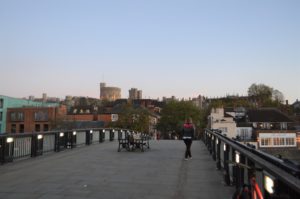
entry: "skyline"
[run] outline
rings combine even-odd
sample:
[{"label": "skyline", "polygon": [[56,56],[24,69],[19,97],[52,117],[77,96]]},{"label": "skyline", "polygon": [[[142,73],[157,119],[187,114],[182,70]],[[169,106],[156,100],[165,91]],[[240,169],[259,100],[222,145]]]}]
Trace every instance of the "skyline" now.
[{"label": "skyline", "polygon": [[1,71],[0,94],[15,97],[27,97],[31,95],[38,97],[47,92],[48,96],[63,98],[67,95],[99,98],[100,93],[99,82],[106,82],[108,86],[114,86],[122,88],[122,97],[127,98],[129,89],[133,87],[143,90],[143,98],[158,98],[175,96],[179,98],[196,97],[200,95],[208,97],[221,97],[227,94],[247,95],[247,91],[252,83],[262,83],[281,91],[290,104],[300,98],[300,93],[298,77],[300,73],[300,12],[299,14],[300,2],[296,0],[281,1],[277,0],[255,1],[239,1],[235,0],[223,1],[175,1],[167,0],[139,1],[135,0],[119,1],[94,1],[70,0],[32,1],[0,1],[0,67]]}]

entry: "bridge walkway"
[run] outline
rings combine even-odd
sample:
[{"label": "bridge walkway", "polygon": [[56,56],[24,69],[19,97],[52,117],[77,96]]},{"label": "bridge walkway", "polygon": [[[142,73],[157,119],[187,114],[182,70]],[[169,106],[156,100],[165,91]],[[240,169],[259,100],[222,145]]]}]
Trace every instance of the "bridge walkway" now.
[{"label": "bridge walkway", "polygon": [[182,141],[176,141],[158,140],[160,141],[150,141],[151,149],[144,152],[126,152],[128,151],[117,152],[117,142],[107,142],[73,149],[7,164],[0,166],[0,199],[79,199],[83,198],[92,199],[100,198],[109,199],[132,199],[136,198],[151,199],[230,199],[235,188],[226,186],[223,182],[222,172],[216,170],[216,165],[202,141],[193,141],[192,150],[193,159],[185,161],[183,157],[185,147]]}]

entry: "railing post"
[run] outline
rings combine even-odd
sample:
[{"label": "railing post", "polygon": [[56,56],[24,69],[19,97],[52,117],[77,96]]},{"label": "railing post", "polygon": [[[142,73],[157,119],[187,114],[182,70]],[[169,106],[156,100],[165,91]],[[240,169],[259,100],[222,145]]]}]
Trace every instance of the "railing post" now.
[{"label": "railing post", "polygon": [[32,135],[31,152],[31,157],[35,157],[43,154],[43,135],[39,134],[34,134]]},{"label": "railing post", "polygon": [[230,181],[229,168],[229,152],[230,150],[226,143],[225,142],[223,146],[224,148],[224,161],[223,159],[224,163],[223,161],[224,167],[224,180],[226,184],[226,185],[230,185]]},{"label": "railing post", "polygon": [[[246,168],[242,166],[240,166],[240,184],[242,187],[245,183],[245,175],[244,177],[245,170]],[[240,162],[242,165],[246,165],[246,160],[244,155],[242,154],[240,154]]]},{"label": "railing post", "polygon": [[58,132],[56,133],[55,134],[55,151],[57,152],[61,151],[61,147],[62,145],[65,149],[66,145],[66,138],[65,138],[66,136],[64,132]]},{"label": "railing post", "polygon": [[14,140],[15,138],[14,137],[10,137],[6,136],[8,137],[3,137],[1,143],[2,141],[1,146],[2,151],[1,149],[2,158],[1,163],[11,162],[13,161],[14,149]]},{"label": "railing post", "polygon": [[3,164],[4,162],[4,147],[5,137],[0,137],[0,163]]},{"label": "railing post", "polygon": [[110,141],[113,141],[114,139],[114,129],[111,129],[110,132]]},{"label": "railing post", "polygon": [[55,152],[59,152],[59,138],[60,134],[61,133],[57,132],[55,134],[55,145],[54,150]]},{"label": "railing post", "polygon": [[65,148],[70,149],[72,148],[72,131],[67,131],[69,132],[65,132]]},{"label": "railing post", "polygon": [[102,143],[103,141],[103,140],[105,129],[100,129],[99,132],[99,142]]},{"label": "railing post", "polygon": [[211,155],[212,151],[211,144],[211,134],[208,134],[207,139],[208,144],[207,142],[208,149]]},{"label": "railing post", "polygon": [[231,146],[231,153],[232,169],[232,184],[235,185],[237,184],[237,172],[238,168],[235,163],[236,162],[235,157],[235,151]]},{"label": "railing post", "polygon": [[92,142],[93,134],[93,130],[86,130],[86,145],[90,145]]},{"label": "railing post", "polygon": [[212,136],[212,154],[213,160],[216,160],[216,145],[215,141],[216,137],[214,136]]},{"label": "railing post", "polygon": [[118,140],[122,139],[123,135],[122,136],[123,131],[122,130],[118,130]]},{"label": "railing post", "polygon": [[242,173],[243,175],[242,167],[241,169],[240,163],[242,163],[242,157],[240,153],[241,152],[235,151],[234,154],[234,159],[236,164],[235,169],[235,173],[236,179],[235,177],[236,184],[236,188],[239,188],[243,186],[243,178]]},{"label": "railing post", "polygon": [[205,144],[207,147],[208,149],[208,133],[206,129],[204,135],[204,140]]},{"label": "railing post", "polygon": [[221,168],[221,159],[220,155],[221,157],[220,150],[221,142],[217,137],[216,140],[216,148],[217,146],[216,155],[216,166],[219,171]]},{"label": "railing post", "polygon": [[71,148],[75,148],[76,147],[77,139],[77,132],[75,131],[73,131],[71,135]]}]

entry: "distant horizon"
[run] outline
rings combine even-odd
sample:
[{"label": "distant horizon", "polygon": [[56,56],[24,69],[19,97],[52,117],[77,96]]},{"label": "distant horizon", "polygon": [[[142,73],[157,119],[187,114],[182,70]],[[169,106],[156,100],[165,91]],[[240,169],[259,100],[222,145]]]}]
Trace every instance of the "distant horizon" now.
[{"label": "distant horizon", "polygon": [[[175,95],[167,96],[156,97],[148,96],[142,96],[142,99],[151,99],[156,100],[158,99],[162,101],[164,97],[169,98],[173,97],[174,96],[175,98],[180,100],[183,99],[187,100],[199,97],[199,95],[206,98],[211,99],[224,98],[233,96],[236,97],[247,97],[248,95],[249,94],[244,94],[244,95],[237,93],[226,93],[226,94],[218,96],[207,96],[204,94],[200,94],[193,96],[180,96],[180,97]],[[0,95],[1,95],[14,98],[25,99],[29,99],[29,97],[33,96],[35,100],[36,99],[40,99],[42,98],[44,93],[47,95],[47,98],[57,98],[61,100],[64,100],[67,96],[78,97],[86,97],[90,98],[99,99],[100,101],[100,86],[99,89],[99,94],[98,96],[94,96],[76,95],[70,95],[58,96],[54,96],[46,92],[42,93],[39,95],[16,96],[11,96],[3,94],[0,93]],[[126,98],[122,93],[120,99],[128,99],[129,97],[129,95],[128,90],[132,88],[137,88],[138,90],[142,90],[142,92],[143,92],[142,88],[132,87],[128,89],[127,88],[127,93]],[[281,103],[285,104],[287,99],[290,105],[291,104],[292,104],[298,100],[300,99],[298,97],[297,99],[290,101],[289,99],[285,98],[284,102]],[[108,84],[105,86],[110,87],[117,87],[121,89],[121,92],[123,92],[122,88],[118,87],[119,86],[111,85]]]},{"label": "distant horizon", "polygon": [[100,93],[99,82],[106,82],[108,86],[115,86],[122,89],[122,97],[127,98],[129,89],[134,87],[143,91],[144,98],[160,99],[164,97],[191,98],[201,95],[208,97],[219,97],[238,94],[244,96],[252,83],[267,85],[282,92],[290,104],[300,98],[299,80],[300,68],[300,1],[296,0],[254,0],[250,1],[230,0],[226,1],[220,0],[206,1],[184,0],[131,0],[115,1],[93,0],[62,0],[26,1],[0,1],[0,75],[0,94],[21,98],[32,95],[40,97],[42,93],[63,99],[66,95],[99,98]]}]

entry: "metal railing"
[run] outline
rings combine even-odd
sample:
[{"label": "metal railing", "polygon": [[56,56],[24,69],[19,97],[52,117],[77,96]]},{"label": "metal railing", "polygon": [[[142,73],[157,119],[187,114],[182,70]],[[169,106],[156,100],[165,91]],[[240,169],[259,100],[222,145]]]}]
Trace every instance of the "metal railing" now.
[{"label": "metal railing", "polygon": [[48,132],[31,133],[13,134],[8,134],[0,135],[0,163],[2,164],[16,160],[25,159],[42,155],[51,152],[58,152],[64,150],[93,144],[97,143],[101,143],[105,141],[112,141],[116,139],[120,136],[124,136],[126,132],[130,131],[126,129],[121,129],[104,128],[100,129],[79,129],[70,131]]},{"label": "metal railing", "polygon": [[290,199],[295,198],[300,198],[300,170],[299,166],[291,164],[291,163],[275,157],[257,150],[250,145],[246,145],[226,137],[217,131],[206,129],[203,138],[206,145],[216,163],[217,169],[222,170],[224,174],[224,180],[227,185],[232,185],[236,186],[237,190],[241,189],[244,185],[249,185],[252,192],[252,198],[288,198]]}]

